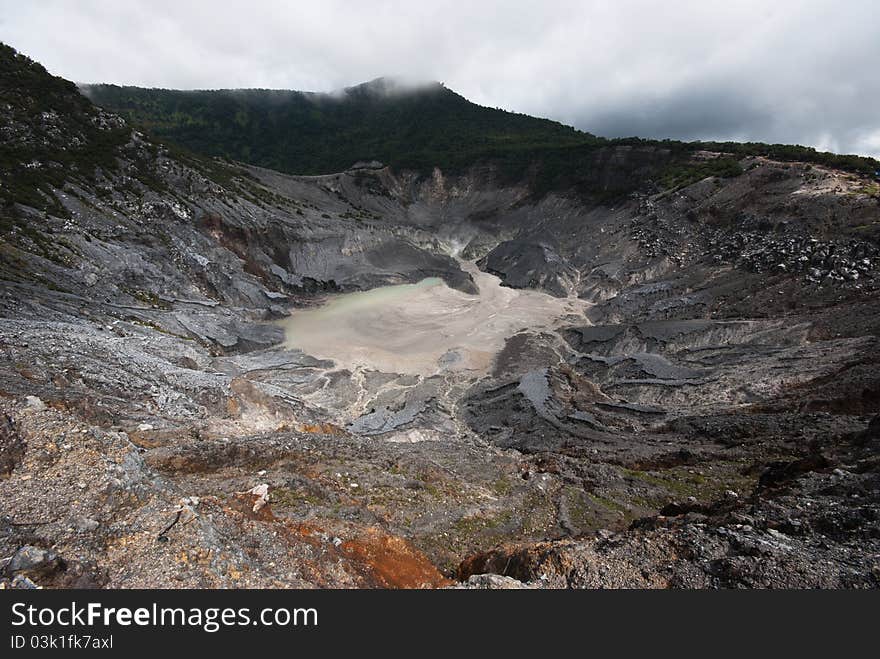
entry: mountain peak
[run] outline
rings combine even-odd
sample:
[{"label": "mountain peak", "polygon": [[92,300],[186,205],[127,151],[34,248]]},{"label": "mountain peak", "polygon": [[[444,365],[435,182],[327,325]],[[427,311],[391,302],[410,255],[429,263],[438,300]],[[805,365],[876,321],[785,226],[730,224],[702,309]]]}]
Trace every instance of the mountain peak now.
[{"label": "mountain peak", "polygon": [[376,78],[360,84],[344,88],[341,93],[347,95],[355,95],[362,94],[380,97],[392,97],[427,91],[441,91],[446,90],[445,86],[440,82],[421,79],[400,75],[389,75]]},{"label": "mountain peak", "polygon": [[396,168],[430,171],[434,167],[460,170],[482,160],[500,155],[513,162],[527,162],[535,145],[564,146],[589,142],[593,137],[555,122],[476,105],[439,82],[387,75],[328,94],[262,90],[181,91],[93,85],[86,90],[90,99],[101,107],[115,111],[160,139],[166,139],[199,153],[239,160],[289,173],[318,174],[343,171],[354,162],[375,160]]}]

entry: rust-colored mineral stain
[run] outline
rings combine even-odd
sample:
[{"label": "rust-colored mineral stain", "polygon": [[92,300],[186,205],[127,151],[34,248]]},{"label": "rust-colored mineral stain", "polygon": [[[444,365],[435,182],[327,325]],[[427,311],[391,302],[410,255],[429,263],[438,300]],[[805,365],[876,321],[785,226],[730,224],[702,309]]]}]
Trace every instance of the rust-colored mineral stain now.
[{"label": "rust-colored mineral stain", "polygon": [[366,576],[374,581],[373,586],[381,588],[436,588],[446,586],[451,584],[424,555],[400,537],[385,534],[375,529],[367,529],[366,533],[354,539],[343,543],[340,548],[345,556],[352,560],[363,564],[370,573]]},{"label": "rust-colored mineral stain", "polygon": [[[442,575],[427,557],[401,537],[389,534],[376,527],[359,528],[353,531],[355,536],[336,547],[325,540],[330,534],[326,528],[307,522],[287,520],[274,515],[269,504],[264,505],[255,512],[252,508],[258,497],[247,494],[237,494],[226,500],[226,505],[214,497],[205,497],[203,503],[219,505],[223,511],[239,519],[272,524],[276,529],[283,530],[283,536],[291,543],[304,543],[327,550],[328,554],[324,560],[341,561],[361,587],[400,589],[437,588],[448,586],[454,583]],[[321,570],[316,568],[311,576],[318,587],[327,587],[321,576]]]},{"label": "rust-colored mineral stain", "polygon": [[302,424],[297,427],[297,430],[304,433],[315,434],[340,435],[344,435],[346,434],[345,430],[331,423],[319,423],[317,424]]},{"label": "rust-colored mineral stain", "polygon": [[254,509],[260,497],[248,493],[236,493],[229,501],[229,510],[233,510],[243,515],[247,518],[267,522],[277,522],[278,518],[274,514],[270,505],[266,503]]}]

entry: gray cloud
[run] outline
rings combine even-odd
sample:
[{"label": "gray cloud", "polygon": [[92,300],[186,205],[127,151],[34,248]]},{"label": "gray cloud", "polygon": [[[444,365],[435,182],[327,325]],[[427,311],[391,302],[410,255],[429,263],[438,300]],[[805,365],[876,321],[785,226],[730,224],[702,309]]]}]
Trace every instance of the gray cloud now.
[{"label": "gray cloud", "polygon": [[329,91],[388,74],[442,82],[478,103],[557,119],[601,135],[796,142],[834,151],[880,155],[880,18],[874,0],[725,0],[487,1],[467,4],[450,0],[347,2],[339,0],[316,2],[259,1],[81,0],[0,0],[0,39],[44,63],[51,71],[80,82],[106,82],[177,88],[266,87]]}]

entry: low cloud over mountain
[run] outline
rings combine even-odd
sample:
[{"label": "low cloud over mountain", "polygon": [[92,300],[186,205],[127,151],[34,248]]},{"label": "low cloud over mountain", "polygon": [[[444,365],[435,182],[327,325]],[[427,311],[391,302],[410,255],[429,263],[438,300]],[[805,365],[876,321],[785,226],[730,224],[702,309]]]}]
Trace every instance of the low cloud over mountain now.
[{"label": "low cloud over mountain", "polygon": [[734,3],[675,0],[664,2],[486,2],[466,7],[446,0],[430,3],[381,2],[360,5],[333,1],[303,5],[270,0],[252,5],[245,16],[239,3],[87,0],[75,3],[52,1],[34,3],[0,0],[0,38],[46,63],[49,69],[74,80],[175,88],[266,87],[330,91],[388,74],[441,82],[482,104],[553,118],[600,135],[695,139],[734,139],[801,143],[832,151],[880,155],[880,83],[874,63],[880,60],[880,29],[870,1],[781,0],[772,4],[750,0]]}]

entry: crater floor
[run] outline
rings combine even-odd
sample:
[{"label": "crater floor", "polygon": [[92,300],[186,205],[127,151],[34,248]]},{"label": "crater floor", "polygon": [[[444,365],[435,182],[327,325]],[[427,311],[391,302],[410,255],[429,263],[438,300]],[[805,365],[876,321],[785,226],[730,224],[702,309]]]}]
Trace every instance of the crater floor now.
[{"label": "crater floor", "polygon": [[[72,219],[31,215],[6,235],[0,277],[0,584],[129,587],[443,586],[452,583],[547,587],[876,587],[880,582],[880,462],[877,249],[861,233],[876,224],[878,202],[841,173],[752,159],[739,179],[706,181],[607,207],[551,195],[537,201],[479,178],[417,180],[383,171],[294,178],[250,168],[242,190],[221,191],[182,164],[165,159],[160,172],[180,196],[116,186],[107,197],[86,190],[64,197]],[[766,229],[781,207],[799,222]],[[824,218],[845,218],[852,235]]]},{"label": "crater floor", "polygon": [[497,276],[480,271],[472,262],[461,261],[462,270],[470,273],[479,290],[478,294],[469,294],[449,287],[440,278],[427,278],[417,283],[385,287],[330,297],[320,306],[295,310],[282,323],[286,333],[284,345],[320,359],[331,359],[337,367],[354,370],[359,368],[389,373],[429,376],[446,371],[468,371],[477,374],[485,374],[509,337],[526,328],[536,331],[555,330],[563,323],[583,322],[588,303],[575,297],[557,298],[540,291],[505,288]]}]

